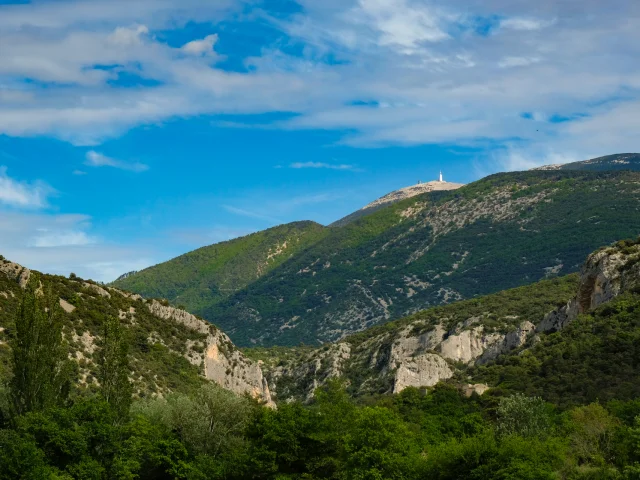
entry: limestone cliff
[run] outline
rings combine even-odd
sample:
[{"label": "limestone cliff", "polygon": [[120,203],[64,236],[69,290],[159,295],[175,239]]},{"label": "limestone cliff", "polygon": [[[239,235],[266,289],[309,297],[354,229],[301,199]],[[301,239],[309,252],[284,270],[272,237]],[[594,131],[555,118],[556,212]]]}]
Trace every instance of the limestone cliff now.
[{"label": "limestone cliff", "polygon": [[[517,316],[509,312],[509,306],[498,316],[500,301],[489,302],[492,296],[477,300],[479,314],[453,318],[453,310],[472,311],[470,307],[462,305],[475,302],[469,301],[435,309],[431,315],[418,315],[402,321],[349,337],[337,344],[332,344],[310,352],[302,359],[271,369],[267,372],[271,387],[279,399],[298,398],[310,399],[315,389],[330,378],[343,377],[348,380],[352,394],[399,392],[410,386],[429,387],[453,377],[467,366],[488,364],[502,355],[526,346],[535,340],[535,336],[560,329],[580,314],[594,309],[623,293],[640,288],[640,240],[636,242],[625,241],[593,253],[586,260],[577,283],[572,283],[573,298],[567,293],[561,306],[545,314],[544,306],[554,302],[532,304],[529,312],[520,309]],[[534,286],[513,290],[520,292],[510,297],[514,305],[531,302],[531,297],[541,296],[550,290]],[[461,385],[467,394],[484,392],[488,387],[484,385]],[[497,323],[505,326],[496,328]]]},{"label": "limestone cliff", "polygon": [[640,243],[622,241],[613,246],[599,250],[590,255],[582,268],[577,295],[562,307],[549,313],[537,327],[537,332],[547,332],[561,329],[580,314],[594,309],[625,292],[638,287],[640,283]]},{"label": "limestone cliff", "polygon": [[249,393],[252,397],[264,400],[270,407],[275,405],[271,398],[270,391],[259,364],[247,358],[237,349],[228,336],[211,324],[183,310],[162,304],[156,300],[152,300],[149,309],[151,313],[160,318],[172,320],[188,328],[207,335],[205,347],[201,354],[192,348],[187,348],[186,358],[194,365],[203,365],[203,375],[208,379],[235,393],[242,394]]},{"label": "limestone cliff", "polygon": [[[145,300],[141,296],[74,278],[51,277],[44,275],[60,297],[59,303],[65,315],[66,326],[65,330],[72,352],[69,357],[78,360],[81,385],[92,383],[97,364],[93,356],[100,339],[101,331],[96,319],[105,314],[117,315],[125,327],[131,330],[137,344],[142,343],[142,350],[132,356],[133,377],[137,393],[155,393],[161,395],[172,390],[175,380],[170,380],[167,385],[161,381],[162,371],[154,371],[154,365],[158,366],[158,356],[172,363],[171,355],[183,357],[191,364],[196,378],[198,374],[238,394],[249,394],[270,406],[274,405],[259,363],[247,358],[233,344],[227,335],[208,322],[185,311],[154,300]],[[31,276],[30,270],[7,260],[0,260],[0,313],[0,337],[0,346],[5,350],[9,349],[5,337],[5,329],[10,328],[14,318],[9,312],[16,310],[21,293]],[[175,365],[168,365],[171,370],[180,369]],[[156,351],[167,352],[160,355]]]}]

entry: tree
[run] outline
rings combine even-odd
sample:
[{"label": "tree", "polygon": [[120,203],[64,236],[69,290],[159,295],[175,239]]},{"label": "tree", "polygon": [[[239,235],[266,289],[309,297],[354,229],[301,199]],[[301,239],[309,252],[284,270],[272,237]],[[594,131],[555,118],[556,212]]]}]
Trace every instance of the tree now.
[{"label": "tree", "polygon": [[38,275],[32,274],[23,296],[15,323],[15,336],[11,339],[13,376],[9,384],[11,402],[16,414],[20,415],[33,411],[40,411],[50,407],[63,404],[68,396],[71,385],[72,364],[67,357],[67,349],[63,339],[63,320],[59,301],[48,284],[42,285]]},{"label": "tree", "polygon": [[497,411],[498,420],[497,431],[500,436],[517,435],[524,437],[530,437],[541,436],[547,433],[550,427],[550,419],[546,409],[545,401],[538,397],[528,397],[522,394],[517,394],[501,398]]},{"label": "tree", "polygon": [[120,420],[128,415],[132,397],[132,386],[129,380],[129,369],[128,354],[129,346],[119,320],[112,316],[108,316],[104,323],[102,348],[100,354],[100,372],[101,394],[114,410]]}]

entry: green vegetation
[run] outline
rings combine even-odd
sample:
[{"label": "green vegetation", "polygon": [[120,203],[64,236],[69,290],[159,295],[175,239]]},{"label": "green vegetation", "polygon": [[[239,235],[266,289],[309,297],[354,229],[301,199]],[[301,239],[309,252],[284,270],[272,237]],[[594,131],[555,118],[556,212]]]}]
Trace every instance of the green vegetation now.
[{"label": "green vegetation", "polygon": [[[144,300],[127,297],[115,291],[76,278],[72,280],[60,276],[42,275],[32,272],[32,277],[39,277],[49,291],[46,303],[52,303],[51,312],[58,328],[62,328],[64,354],[75,361],[70,363],[78,370],[79,381],[72,386],[74,390],[91,392],[96,390],[101,381],[101,364],[104,360],[98,352],[105,336],[105,325],[116,321],[118,328],[112,334],[126,338],[129,348],[128,360],[135,380],[133,387],[136,396],[143,397],[156,393],[187,392],[197,388],[204,382],[201,376],[201,367],[191,364],[184,356],[187,352],[187,345],[192,345],[191,350],[204,349],[206,335],[184,327],[171,320],[159,318],[152,314]],[[15,281],[0,273],[0,380],[12,376],[11,362],[13,354],[10,345],[16,341],[18,330],[27,324],[23,321],[16,322],[22,300],[26,292]],[[73,310],[64,312],[57,303],[57,298],[67,303]],[[47,335],[51,340],[58,337],[47,326]],[[123,354],[114,352],[113,362],[119,363],[116,357]]]},{"label": "green vegetation", "polygon": [[63,323],[61,309],[48,284],[44,284],[44,291],[40,293],[41,284],[39,275],[32,275],[22,299],[15,324],[16,333],[11,342],[13,375],[10,384],[11,402],[16,414],[41,411],[54,406],[62,405],[69,394],[71,382],[72,362],[68,361],[62,334]]},{"label": "green vegetation", "polygon": [[581,162],[575,162],[562,165],[559,169],[566,170],[601,171],[630,170],[640,170],[640,154],[634,153],[628,153],[624,154],[617,154],[605,156],[590,160]]},{"label": "green vegetation", "polygon": [[[403,336],[417,336],[431,330],[437,325],[442,325],[448,331],[470,319],[476,319],[466,329],[482,325],[487,333],[495,332],[506,333],[512,331],[525,320],[537,324],[551,311],[565,304],[575,296],[578,286],[578,274],[573,274],[563,277],[555,278],[485,296],[428,309],[398,320],[372,327],[362,332],[345,337],[341,342],[350,345],[350,356],[342,362],[342,374],[348,382],[348,392],[354,396],[389,393],[393,388],[393,370],[388,368],[387,361],[392,345]],[[332,344],[319,347],[256,347],[243,349],[243,353],[253,359],[263,361],[265,374],[269,378],[281,367],[285,371],[276,375],[273,381],[278,398],[282,400],[292,397],[304,400],[317,380],[322,380],[330,368],[326,356],[333,349]],[[300,370],[300,365],[310,365],[309,370]],[[320,369],[314,366],[319,363]]]},{"label": "green vegetation", "polygon": [[199,314],[241,289],[303,250],[326,235],[325,228],[316,223],[303,221],[283,225],[236,239],[201,248],[166,262],[135,273],[113,282],[114,287],[138,293],[148,298],[166,298],[174,304],[183,306],[191,312]]},{"label": "green vegetation", "polygon": [[587,254],[620,238],[635,237],[640,231],[637,183],[640,179],[640,172],[535,171],[494,175],[452,192],[434,192],[391,205],[344,227],[329,229],[329,234],[270,272],[220,303],[202,311],[201,315],[222,328],[239,346],[319,344],[433,306],[487,294],[578,271]]},{"label": "green vegetation", "polygon": [[475,368],[470,373],[475,381],[482,381],[498,387],[497,391],[508,392],[518,391],[541,397],[548,401],[563,407],[597,401],[608,402],[615,399],[627,401],[640,397],[640,294],[628,293],[607,303],[591,313],[580,316],[559,332],[543,336],[537,344],[525,351],[503,356],[493,365]]},{"label": "green vegetation", "polygon": [[162,400],[135,402],[125,422],[118,423],[109,405],[98,397],[78,398],[66,408],[53,408],[16,417],[0,426],[0,479],[248,479],[431,479],[454,480],[465,478],[512,480],[531,479],[599,479],[636,480],[640,467],[640,401],[595,403],[564,410],[521,395],[493,399],[474,396],[466,398],[455,389],[442,384],[427,393],[411,387],[398,395],[370,399],[366,404],[354,404],[337,381],[318,391],[314,403],[305,407],[298,403],[282,404],[278,410],[271,410],[208,385],[190,396],[175,393]]}]

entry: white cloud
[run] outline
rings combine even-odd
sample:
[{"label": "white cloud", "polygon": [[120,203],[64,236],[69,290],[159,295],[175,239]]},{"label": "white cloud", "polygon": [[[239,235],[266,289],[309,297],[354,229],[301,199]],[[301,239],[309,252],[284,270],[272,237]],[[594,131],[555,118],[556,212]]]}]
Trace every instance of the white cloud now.
[{"label": "white cloud", "polygon": [[345,170],[350,170],[354,171],[358,169],[354,165],[344,164],[330,164],[322,162],[295,162],[290,165],[290,168],[299,169],[311,168],[314,169],[322,169]]},{"label": "white cloud", "polygon": [[218,40],[218,35],[216,34],[206,36],[203,40],[196,40],[189,42],[182,46],[182,50],[186,53],[192,55],[200,56],[201,55],[215,55],[214,47]]},{"label": "white cloud", "polygon": [[92,150],[92,151],[87,152],[86,157],[85,165],[93,167],[109,167],[136,172],[143,172],[149,169],[147,165],[140,163],[128,163],[106,156],[98,152]]},{"label": "white cloud", "polygon": [[[349,132],[341,142],[355,146],[408,145],[428,143],[503,144],[516,138],[533,146],[553,143],[553,148],[580,151],[579,145],[611,143],[607,136],[620,137],[606,128],[592,132],[589,139],[577,130],[569,135],[570,143],[560,138],[569,126],[548,122],[553,115],[602,117],[615,108],[612,98],[622,105],[636,100],[640,89],[639,34],[635,26],[640,16],[640,3],[614,0],[605,7],[600,1],[584,0],[585,10],[576,10],[569,0],[530,3],[489,0],[422,1],[412,0],[300,0],[303,12],[283,19],[265,18],[304,45],[301,58],[279,52],[277,46],[290,41],[285,37],[264,47],[261,56],[244,60],[250,73],[228,72],[210,65],[217,39],[215,35],[190,41],[181,48],[173,48],[154,35],[154,30],[178,28],[193,19],[214,22],[244,6],[230,1],[215,2],[215,8],[194,0],[141,0],[134,2],[96,0],[92,2],[50,2],[0,7],[0,75],[11,80],[5,88],[7,101],[0,100],[0,133],[17,136],[50,135],[81,145],[95,145],[139,125],[160,123],[171,118],[211,114],[297,113],[292,119],[269,127],[296,129],[343,129]],[[117,88],[109,84],[122,71],[158,82],[154,87]],[[471,29],[472,19],[491,18],[498,14],[505,17],[498,30],[481,38]],[[538,127],[519,117],[524,112],[545,112]],[[51,84],[42,89],[36,81],[26,86],[19,83],[24,77]],[[356,103],[361,100],[377,102],[378,108],[363,108]],[[95,69],[95,64],[119,67]]]},{"label": "white cloud", "polygon": [[541,59],[537,57],[505,57],[498,63],[499,67],[504,68],[519,67],[523,67],[531,65],[537,63],[541,61]]},{"label": "white cloud", "polygon": [[14,207],[27,208],[44,208],[47,204],[47,198],[54,190],[41,182],[30,184],[18,181],[13,179],[7,175],[7,168],[0,165],[0,203]]},{"label": "white cloud", "polygon": [[131,27],[117,27],[113,33],[108,38],[109,42],[120,47],[130,47],[142,44],[142,37],[149,34],[149,29],[144,25],[136,25]]},{"label": "white cloud", "polygon": [[72,271],[84,278],[91,278],[101,281],[111,281],[124,272],[139,269],[157,263],[152,246],[127,247],[104,242],[89,232],[92,228],[90,216],[69,214],[63,215],[5,211],[0,209],[0,254],[27,267],[47,273],[67,275]]},{"label": "white cloud", "polygon": [[545,28],[554,24],[556,20],[555,19],[545,20],[537,19],[533,18],[514,17],[505,19],[500,22],[500,27],[507,29],[526,31],[532,31],[539,30]]},{"label": "white cloud", "polygon": [[97,243],[97,239],[89,236],[85,231],[49,231],[51,230],[41,228],[36,236],[31,241],[29,245],[33,247],[44,248],[68,246],[77,246],[88,245]]}]

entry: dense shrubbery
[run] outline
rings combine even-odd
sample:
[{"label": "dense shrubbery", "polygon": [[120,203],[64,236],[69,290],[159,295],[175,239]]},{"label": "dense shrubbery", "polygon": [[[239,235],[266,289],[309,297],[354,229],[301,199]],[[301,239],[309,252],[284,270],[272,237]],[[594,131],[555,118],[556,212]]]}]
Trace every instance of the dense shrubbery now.
[{"label": "dense shrubbery", "polygon": [[[119,423],[109,404],[98,398],[78,399],[66,408],[56,407],[15,418],[0,431],[0,479],[133,479],[216,479],[284,479],[288,478],[331,479],[555,479],[636,479],[640,468],[640,422],[620,415],[630,404],[589,405],[558,413],[549,406],[531,408],[532,401],[526,397],[507,397],[499,403],[510,403],[525,416],[496,415],[496,404],[480,398],[464,398],[454,389],[442,385],[426,395],[414,388],[366,405],[355,405],[337,383],[320,390],[313,405],[283,404],[276,412],[208,386],[191,396],[176,396],[135,405],[127,422]],[[539,426],[541,414],[544,428],[520,429],[523,423]]]},{"label": "dense shrubbery", "polygon": [[594,312],[580,316],[559,332],[542,336],[537,344],[528,350],[499,358],[495,364],[476,368],[470,372],[476,380],[497,386],[503,392],[525,392],[529,395],[541,396],[547,401],[564,407],[597,401],[606,402],[616,399],[629,400],[640,397],[640,295],[629,293],[603,305]]}]

